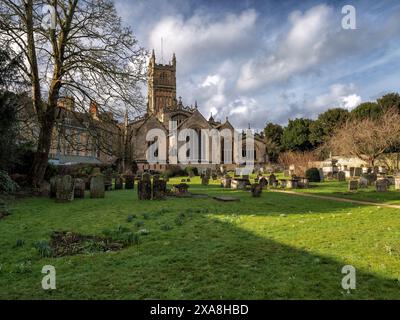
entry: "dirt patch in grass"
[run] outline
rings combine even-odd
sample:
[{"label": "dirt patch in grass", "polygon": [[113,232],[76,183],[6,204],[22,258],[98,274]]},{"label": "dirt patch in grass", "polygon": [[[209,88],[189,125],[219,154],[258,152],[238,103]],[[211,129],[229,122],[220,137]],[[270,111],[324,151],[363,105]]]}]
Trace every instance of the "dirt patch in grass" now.
[{"label": "dirt patch in grass", "polygon": [[84,253],[92,253],[112,251],[116,251],[121,249],[129,245],[129,244],[122,241],[115,240],[110,237],[100,236],[84,235],[77,233],[73,232],[61,231],[56,231],[52,233],[50,242],[49,244],[53,251],[53,255],[57,257],[64,256],[74,255]]}]

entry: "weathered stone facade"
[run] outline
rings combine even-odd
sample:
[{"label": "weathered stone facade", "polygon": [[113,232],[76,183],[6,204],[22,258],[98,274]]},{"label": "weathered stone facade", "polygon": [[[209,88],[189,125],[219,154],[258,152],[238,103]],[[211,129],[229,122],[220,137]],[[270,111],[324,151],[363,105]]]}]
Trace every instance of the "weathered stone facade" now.
[{"label": "weathered stone facade", "polygon": [[[233,134],[234,128],[226,117],[225,122],[217,121],[212,116],[207,120],[198,110],[197,102],[190,106],[185,106],[180,96],[177,100],[176,75],[176,68],[177,64],[175,55],[173,55],[172,60],[169,64],[157,64],[153,50],[148,67],[148,98],[146,114],[136,119],[128,124],[127,134],[130,138],[131,143],[128,147],[128,161],[136,161],[139,171],[151,170],[162,171],[168,168],[168,164],[177,164],[178,160],[178,151],[186,142],[170,134],[176,131],[181,132],[185,129],[192,129],[198,134],[198,150],[191,150],[186,156],[187,164],[178,163],[183,169],[186,165],[200,169],[210,168],[217,171],[220,165],[232,158],[233,151],[237,148],[234,141],[220,141],[221,145],[219,148],[212,148],[212,138],[207,142],[202,141],[200,132],[204,129],[220,131],[227,130]],[[164,154],[164,149],[172,152],[166,152],[167,158],[164,163],[149,164],[147,160],[149,146],[156,143],[156,139],[152,142],[146,141],[146,136],[151,129],[157,129],[167,138],[164,144],[159,139],[157,153]],[[254,134],[254,152],[256,164],[263,164],[266,160],[266,150],[264,141],[260,135]],[[210,159],[218,159],[220,164],[212,164]],[[210,154],[206,162],[202,156],[206,153]],[[227,169],[233,169],[236,165],[230,164]]]}]

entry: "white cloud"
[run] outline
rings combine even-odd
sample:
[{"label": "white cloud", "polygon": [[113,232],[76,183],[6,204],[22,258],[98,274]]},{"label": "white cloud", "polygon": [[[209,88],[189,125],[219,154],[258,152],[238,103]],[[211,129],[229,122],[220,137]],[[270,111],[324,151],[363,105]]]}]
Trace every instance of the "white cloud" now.
[{"label": "white cloud", "polygon": [[186,72],[193,69],[201,67],[201,63],[207,62],[207,60],[214,62],[216,58],[221,55],[226,56],[228,53],[231,57],[237,52],[245,50],[248,43],[254,40],[249,36],[255,26],[257,15],[255,10],[247,10],[237,14],[227,14],[221,18],[217,19],[211,14],[198,13],[185,20],[180,14],[162,18],[152,29],[149,35],[149,47],[156,49],[158,57],[160,54],[160,42],[162,37],[164,44],[164,55],[166,61],[171,58],[173,52],[176,52],[180,72]]},{"label": "white cloud", "polygon": [[242,66],[240,76],[237,82],[237,87],[242,90],[247,90],[256,89],[266,84],[287,80],[292,76],[308,69],[321,61],[324,46],[326,46],[332,13],[332,9],[326,5],[319,5],[310,9],[303,14],[298,11],[294,11],[289,17],[289,21],[291,25],[290,29],[283,39],[279,39],[278,49],[273,53],[265,55],[258,59],[251,59]]},{"label": "white cloud", "polygon": [[326,110],[328,108],[340,107],[350,110],[357,106],[362,101],[361,97],[354,92],[355,88],[354,84],[345,85],[343,84],[334,84],[330,86],[328,93],[318,96],[314,100],[311,104],[312,109],[318,112]]}]

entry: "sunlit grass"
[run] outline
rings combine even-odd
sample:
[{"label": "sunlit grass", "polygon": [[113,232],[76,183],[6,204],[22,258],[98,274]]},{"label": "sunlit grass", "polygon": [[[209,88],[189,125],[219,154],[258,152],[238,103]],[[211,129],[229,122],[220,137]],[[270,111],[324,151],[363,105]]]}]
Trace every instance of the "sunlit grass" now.
[{"label": "sunlit grass", "polygon": [[[164,201],[137,201],[136,190],[108,191],[105,199],[79,199],[67,204],[58,204],[49,199],[30,198],[14,203],[12,215],[0,221],[0,298],[5,299],[147,299],[151,298],[162,299],[261,299],[304,298],[311,299],[400,298],[400,225],[399,210],[314,199],[266,191],[260,198],[252,198],[249,192],[222,189],[215,180],[208,186],[200,186],[200,178],[191,179],[190,191],[211,195],[227,195],[240,198],[240,202],[222,203],[210,198],[169,199]],[[129,247],[117,252],[89,254],[59,258],[40,258],[33,245],[38,241],[48,239],[53,230],[69,230],[86,234],[100,234],[106,228],[116,228],[119,224],[136,232],[144,228],[148,231],[148,235],[142,235],[140,245]],[[357,289],[348,295],[341,287],[341,268],[348,263],[357,268]],[[51,292],[41,290],[41,267],[46,264],[54,265],[57,272],[57,289]],[[17,239],[25,240],[22,246],[15,247]],[[174,178],[169,183],[179,183],[181,178]],[[311,188],[313,193],[325,187]],[[326,193],[335,192],[327,186]],[[127,219],[130,214],[136,218]]]}]

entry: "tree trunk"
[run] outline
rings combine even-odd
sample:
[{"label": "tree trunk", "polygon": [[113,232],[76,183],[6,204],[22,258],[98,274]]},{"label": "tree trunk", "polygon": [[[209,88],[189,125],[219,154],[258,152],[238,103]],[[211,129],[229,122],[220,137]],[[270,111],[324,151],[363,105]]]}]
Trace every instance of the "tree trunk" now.
[{"label": "tree trunk", "polygon": [[30,174],[29,180],[32,186],[38,186],[43,180],[47,166],[49,153],[51,146],[53,129],[54,125],[54,120],[48,119],[50,116],[46,116],[40,130],[38,141],[37,150],[35,154]]}]

